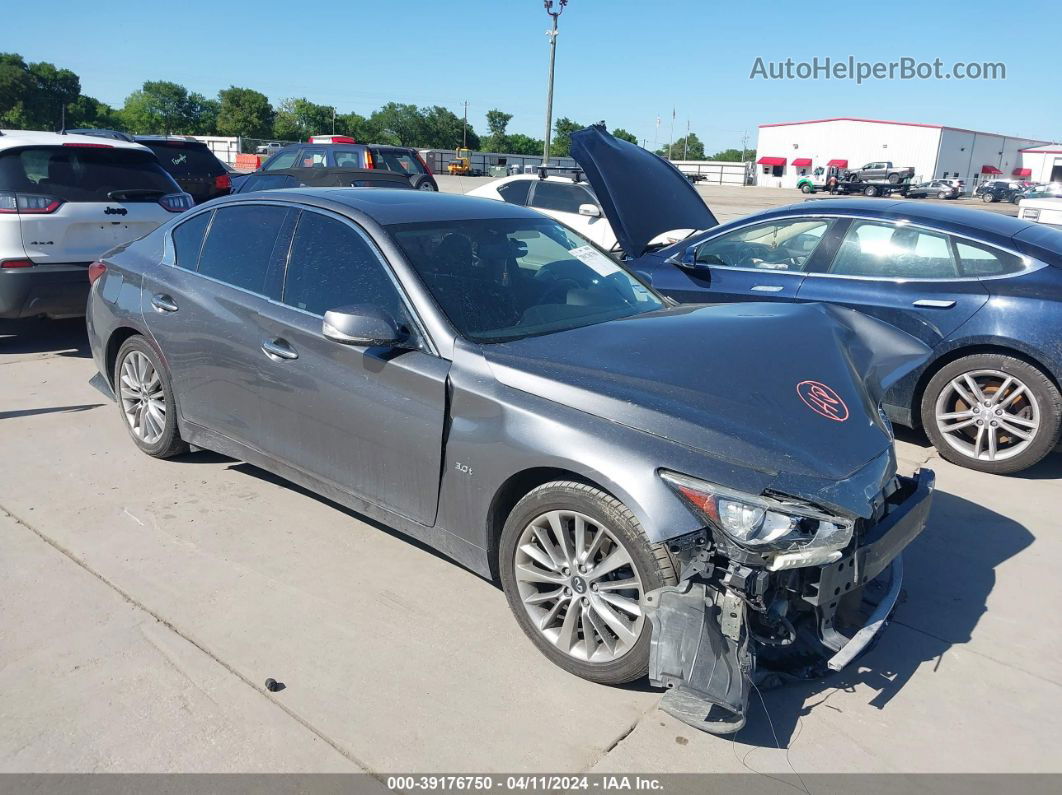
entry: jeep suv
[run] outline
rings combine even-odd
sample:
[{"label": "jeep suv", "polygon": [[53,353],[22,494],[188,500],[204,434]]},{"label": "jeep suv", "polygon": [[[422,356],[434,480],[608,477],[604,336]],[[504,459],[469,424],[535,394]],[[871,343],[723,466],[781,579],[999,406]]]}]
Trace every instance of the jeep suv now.
[{"label": "jeep suv", "polygon": [[0,319],[17,319],[44,316],[56,318],[84,315],[89,284],[87,272],[89,264],[114,247],[147,234],[170,217],[193,206],[192,196],[182,191],[149,149],[132,142],[79,135],[17,130],[0,130]]}]

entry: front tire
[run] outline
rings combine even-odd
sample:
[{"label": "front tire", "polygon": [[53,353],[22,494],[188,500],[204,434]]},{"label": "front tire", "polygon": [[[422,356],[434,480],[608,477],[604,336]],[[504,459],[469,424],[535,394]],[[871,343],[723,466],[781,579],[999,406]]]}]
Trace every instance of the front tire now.
[{"label": "front tire", "polygon": [[800,187],[801,192],[805,194],[812,194],[813,190],[812,186],[806,183]]},{"label": "front tire", "polygon": [[579,482],[561,481],[541,485],[525,496],[512,510],[503,528],[499,546],[499,568],[502,585],[516,620],[535,645],[558,666],[587,680],[605,684],[619,684],[639,679],[647,674],[651,628],[643,610],[645,593],[677,581],[666,547],[650,544],[635,516],[625,505],[597,488]]},{"label": "front tire", "polygon": [[874,197],[878,196],[879,190],[876,186],[871,185],[864,188],[863,192],[865,196],[870,197]]},{"label": "front tire", "polygon": [[986,192],[982,194],[982,201],[985,203],[992,203],[996,201],[996,197],[991,193]]},{"label": "front tire", "polygon": [[997,474],[1008,474],[1027,469],[1042,460],[1058,443],[1062,418],[1062,395],[1049,377],[1031,363],[1004,354],[976,354],[961,358],[943,367],[929,380],[922,398],[921,415],[925,431],[943,458],[960,466]]},{"label": "front tire", "polygon": [[189,446],[181,439],[177,426],[173,395],[169,377],[158,355],[142,336],[136,335],[126,340],[118,351],[113,375],[114,391],[124,424],[134,443],[146,454],[159,458],[168,458],[187,451]]}]

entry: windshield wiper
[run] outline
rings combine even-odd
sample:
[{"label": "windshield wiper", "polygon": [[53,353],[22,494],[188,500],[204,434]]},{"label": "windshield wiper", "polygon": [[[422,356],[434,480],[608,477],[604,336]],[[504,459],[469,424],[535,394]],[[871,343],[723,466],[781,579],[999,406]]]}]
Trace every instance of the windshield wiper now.
[{"label": "windshield wiper", "polygon": [[166,195],[166,191],[155,189],[138,189],[132,188],[130,189],[120,189],[111,191],[106,194],[108,199],[115,200],[119,200],[123,198],[159,198]]}]

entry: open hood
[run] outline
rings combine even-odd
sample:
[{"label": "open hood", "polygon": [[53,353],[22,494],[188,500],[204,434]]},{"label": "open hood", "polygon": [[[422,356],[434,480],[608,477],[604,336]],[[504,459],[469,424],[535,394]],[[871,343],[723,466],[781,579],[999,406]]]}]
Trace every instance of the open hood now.
[{"label": "open hood", "polygon": [[637,145],[615,138],[606,131],[603,125],[595,125],[571,134],[571,152],[593,188],[621,247],[628,257],[635,258],[644,253],[651,240],[668,231],[679,229],[704,230],[715,226],[719,223],[690,182],[668,161]]},{"label": "open hood", "polygon": [[794,477],[834,483],[845,480],[891,448],[891,429],[877,408],[886,389],[925,360],[929,349],[914,338],[882,322],[852,310],[821,304],[768,304],[748,303],[710,307],[690,305],[559,333],[485,346],[484,354],[501,383],[669,440],[733,464],[778,476],[781,483]]}]

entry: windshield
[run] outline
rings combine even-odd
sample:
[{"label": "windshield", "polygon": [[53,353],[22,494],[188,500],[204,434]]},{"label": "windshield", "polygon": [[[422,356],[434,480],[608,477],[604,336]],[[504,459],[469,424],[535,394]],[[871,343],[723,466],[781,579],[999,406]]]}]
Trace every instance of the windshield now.
[{"label": "windshield", "polygon": [[45,194],[70,202],[143,201],[157,201],[160,196],[180,192],[179,188],[159,164],[154,155],[147,151],[121,148],[96,148],[73,146],[30,147],[11,151],[0,156],[0,190]]},{"label": "windshield", "polygon": [[478,342],[496,342],[565,330],[661,309],[664,301],[587,240],[550,219],[519,218],[417,223],[392,225],[387,228],[460,335]]}]

